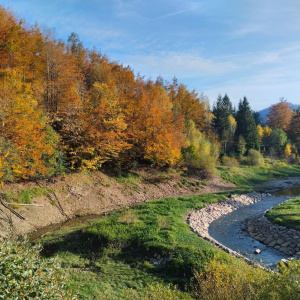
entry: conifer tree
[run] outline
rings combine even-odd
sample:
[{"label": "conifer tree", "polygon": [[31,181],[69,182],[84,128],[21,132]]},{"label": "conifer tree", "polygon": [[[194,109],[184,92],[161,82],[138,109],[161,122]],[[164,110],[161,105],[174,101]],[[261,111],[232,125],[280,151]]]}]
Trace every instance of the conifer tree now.
[{"label": "conifer tree", "polygon": [[228,148],[228,141],[229,143],[232,139],[234,134],[232,123],[232,119],[234,118],[230,118],[234,113],[233,107],[231,102],[227,94],[222,98],[220,94],[217,99],[217,102],[213,109],[213,113],[214,117],[213,126],[216,132],[219,136],[219,138],[223,146],[224,153],[229,152],[230,148],[229,146]]},{"label": "conifer tree", "polygon": [[240,100],[238,109],[236,117],[237,125],[236,132],[235,132],[237,139],[241,136],[245,139],[246,143],[246,147],[247,151],[251,149],[259,150],[259,142],[257,130],[255,121],[248,101],[246,97],[244,97],[243,100]]}]

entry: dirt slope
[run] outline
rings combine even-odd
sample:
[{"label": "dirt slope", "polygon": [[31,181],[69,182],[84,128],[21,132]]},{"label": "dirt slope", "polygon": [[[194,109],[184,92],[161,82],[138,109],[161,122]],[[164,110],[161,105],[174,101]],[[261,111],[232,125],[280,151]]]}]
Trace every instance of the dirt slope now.
[{"label": "dirt slope", "polygon": [[23,206],[15,207],[10,205],[16,212],[22,216],[25,220],[20,219],[0,203],[0,237],[24,235],[37,229],[52,224],[66,221],[68,217],[73,218],[74,216],[90,214],[100,214],[148,200],[170,196],[187,195],[208,193],[221,191],[234,188],[234,185],[216,177],[206,181],[206,185],[203,185],[200,179],[196,177],[185,178],[178,176],[163,180],[156,178],[144,171],[141,178],[135,181],[126,180],[121,182],[100,172],[95,172],[91,174],[78,173],[69,175],[58,176],[48,181],[29,182],[6,184],[1,188],[1,193],[5,195],[12,192],[16,194],[20,191],[41,187],[49,190],[46,194],[32,199],[33,206]]}]

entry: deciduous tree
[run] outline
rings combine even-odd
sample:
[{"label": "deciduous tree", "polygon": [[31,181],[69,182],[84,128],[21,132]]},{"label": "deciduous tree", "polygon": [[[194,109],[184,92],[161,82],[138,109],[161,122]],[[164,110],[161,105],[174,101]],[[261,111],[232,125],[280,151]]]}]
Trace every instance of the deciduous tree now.
[{"label": "deciduous tree", "polygon": [[289,104],[282,98],[278,104],[273,105],[270,109],[269,113],[267,116],[267,125],[271,127],[272,128],[279,128],[284,130],[285,131],[287,130],[291,121],[292,117],[292,111],[289,107]]}]

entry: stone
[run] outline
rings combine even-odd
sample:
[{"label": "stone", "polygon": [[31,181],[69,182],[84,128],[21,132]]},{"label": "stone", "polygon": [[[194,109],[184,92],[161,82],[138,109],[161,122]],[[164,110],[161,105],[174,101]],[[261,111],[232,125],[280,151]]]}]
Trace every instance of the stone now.
[{"label": "stone", "polygon": [[255,249],[254,253],[256,254],[260,254],[261,252],[261,250],[259,249]]},{"label": "stone", "polygon": [[288,241],[281,244],[282,247],[286,247],[290,245],[291,243],[292,242]]},{"label": "stone", "polygon": [[268,245],[268,246],[273,247],[276,245],[276,241],[275,240],[271,241]]}]

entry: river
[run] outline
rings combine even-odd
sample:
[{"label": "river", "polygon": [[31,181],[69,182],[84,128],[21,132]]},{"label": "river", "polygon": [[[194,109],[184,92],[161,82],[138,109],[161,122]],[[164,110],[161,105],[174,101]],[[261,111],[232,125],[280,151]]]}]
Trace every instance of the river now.
[{"label": "river", "polygon": [[[209,235],[225,246],[258,263],[263,266],[271,268],[275,267],[276,263],[282,259],[288,258],[289,256],[273,248],[267,246],[252,238],[245,230],[245,219],[257,216],[263,213],[267,210],[283,202],[292,196],[296,196],[300,194],[300,185],[274,193],[272,197],[266,198],[263,200],[247,206],[245,206],[219,218],[211,223],[209,227]],[[261,254],[254,254],[255,249],[261,249]]]}]

